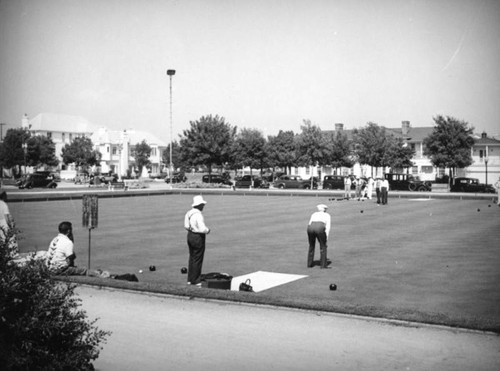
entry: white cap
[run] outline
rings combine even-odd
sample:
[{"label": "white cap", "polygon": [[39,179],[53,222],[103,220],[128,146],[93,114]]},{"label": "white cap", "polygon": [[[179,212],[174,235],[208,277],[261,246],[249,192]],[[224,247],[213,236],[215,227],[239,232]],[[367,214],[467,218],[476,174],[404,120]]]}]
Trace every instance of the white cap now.
[{"label": "white cap", "polygon": [[204,198],[200,195],[198,195],[193,197],[193,202],[192,207],[198,206],[199,205],[208,203],[203,199]]},{"label": "white cap", "polygon": [[321,204],[317,205],[318,212],[319,211],[326,211],[328,208],[328,206],[324,204]]}]

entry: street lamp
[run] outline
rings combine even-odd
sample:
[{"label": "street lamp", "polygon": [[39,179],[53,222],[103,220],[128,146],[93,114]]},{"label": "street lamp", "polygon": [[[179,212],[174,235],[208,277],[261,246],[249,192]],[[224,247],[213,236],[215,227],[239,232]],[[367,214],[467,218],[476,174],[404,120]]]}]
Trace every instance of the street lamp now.
[{"label": "street lamp", "polygon": [[173,170],[172,153],[172,101],[172,76],[174,76],[176,71],[171,69],[167,70],[167,72],[168,77],[169,75],[170,83],[170,150],[169,157],[170,155],[169,171],[169,175],[170,187],[172,187],[172,174]]},{"label": "street lamp", "polygon": [[485,183],[487,186],[488,182],[488,163],[489,159],[487,155],[484,159],[485,165]]},{"label": "street lamp", "polygon": [[24,174],[26,174],[27,162],[26,160],[27,156],[27,147],[28,147],[26,142],[25,141],[22,145],[22,147],[24,151]]}]

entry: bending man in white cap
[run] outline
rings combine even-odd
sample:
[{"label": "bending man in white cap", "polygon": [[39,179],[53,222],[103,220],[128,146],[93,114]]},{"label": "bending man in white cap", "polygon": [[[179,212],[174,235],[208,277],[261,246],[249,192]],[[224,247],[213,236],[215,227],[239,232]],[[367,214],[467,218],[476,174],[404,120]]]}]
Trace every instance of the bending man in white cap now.
[{"label": "bending man in white cap", "polygon": [[329,208],[323,204],[317,205],[318,211],[312,214],[308,225],[307,231],[309,243],[308,259],[307,264],[309,268],[313,267],[316,239],[319,241],[320,247],[320,267],[324,269],[328,268],[327,257],[327,242],[329,233],[331,226],[331,216],[325,211]]},{"label": "bending man in white cap", "polygon": [[187,237],[187,241],[189,249],[188,276],[188,284],[201,286],[201,273],[205,250],[205,242],[206,236],[211,230],[205,225],[202,211],[206,203],[202,196],[198,195],[193,197],[192,209],[186,213],[184,221],[184,227],[188,232]]}]

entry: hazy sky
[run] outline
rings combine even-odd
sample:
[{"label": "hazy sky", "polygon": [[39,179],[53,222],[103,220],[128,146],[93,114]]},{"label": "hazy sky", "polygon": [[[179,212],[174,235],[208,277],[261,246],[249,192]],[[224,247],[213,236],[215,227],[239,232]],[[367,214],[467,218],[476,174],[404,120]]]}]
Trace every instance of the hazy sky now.
[{"label": "hazy sky", "polygon": [[173,80],[173,125],[174,139],[195,120],[209,114],[222,116],[233,126],[259,129],[266,135],[276,135],[280,129],[299,132],[304,118],[326,130],[341,122],[348,129],[364,126],[369,121],[390,127],[399,127],[404,119],[414,126],[433,126],[433,116],[440,114],[452,116],[469,122],[479,132],[500,135],[500,1],[490,0],[347,0],[343,1],[329,0],[195,0],[189,1],[141,0],[0,0],[0,121],[8,124],[3,130],[20,125],[24,112],[33,117],[43,112],[83,116],[93,123],[115,129],[133,128],[150,131],[165,141],[170,138],[168,68],[177,70]]}]

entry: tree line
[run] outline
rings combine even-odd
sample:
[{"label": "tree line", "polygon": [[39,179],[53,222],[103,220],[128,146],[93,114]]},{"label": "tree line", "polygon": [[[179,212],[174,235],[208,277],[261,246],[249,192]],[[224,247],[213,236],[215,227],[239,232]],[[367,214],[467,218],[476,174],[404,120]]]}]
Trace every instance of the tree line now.
[{"label": "tree line", "polygon": [[[178,169],[185,170],[195,167],[204,166],[211,174],[213,169],[236,170],[246,167],[261,170],[280,168],[289,173],[292,167],[319,166],[330,166],[334,168],[351,167],[356,163],[378,168],[404,169],[413,166],[414,149],[408,146],[404,138],[395,135],[384,127],[372,122],[367,123],[364,127],[354,129],[349,137],[345,131],[323,131],[309,120],[303,120],[300,133],[280,130],[277,135],[265,137],[260,130],[246,128],[238,129],[219,116],[207,115],[189,123],[189,127],[182,132],[179,141],[172,142],[172,160],[169,146],[163,153],[162,160],[165,165],[172,163]],[[428,156],[434,166],[450,169],[452,175],[456,168],[463,168],[473,163],[470,148],[474,145],[473,128],[466,122],[450,117],[436,116],[434,130],[424,141],[424,155]],[[27,129],[8,129],[5,139],[0,146],[0,166],[16,169],[19,174],[22,165],[38,168],[58,166],[59,161],[55,153],[55,146],[51,138],[43,136],[32,136]],[[84,168],[99,164],[103,156],[94,147],[89,137],[76,137],[62,148],[62,160],[65,165],[74,164],[79,168]],[[139,170],[150,165],[151,148],[144,140],[133,147],[133,155]]]}]

